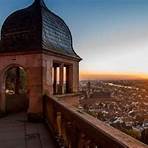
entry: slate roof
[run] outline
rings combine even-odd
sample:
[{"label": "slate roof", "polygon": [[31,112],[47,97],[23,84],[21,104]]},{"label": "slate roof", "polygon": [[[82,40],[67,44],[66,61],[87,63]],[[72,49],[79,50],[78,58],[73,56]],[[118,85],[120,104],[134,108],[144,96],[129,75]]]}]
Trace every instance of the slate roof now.
[{"label": "slate roof", "polygon": [[1,34],[0,48],[0,52],[11,52],[30,51],[35,51],[44,50],[76,58],[80,60],[81,58],[77,55],[73,49],[72,38],[71,32],[70,31],[68,27],[63,20],[48,9],[43,0],[35,0],[32,5],[28,7],[21,10],[19,10],[11,14],[5,21],[2,27]]}]

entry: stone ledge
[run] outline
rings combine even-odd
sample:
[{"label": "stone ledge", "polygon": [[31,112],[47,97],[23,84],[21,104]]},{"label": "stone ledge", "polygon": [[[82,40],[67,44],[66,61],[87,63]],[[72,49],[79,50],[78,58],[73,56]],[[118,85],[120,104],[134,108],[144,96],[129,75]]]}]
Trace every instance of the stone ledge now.
[{"label": "stone ledge", "polygon": [[54,98],[47,98],[50,100],[50,104],[55,104],[53,105],[57,107],[56,108],[55,112],[60,112],[63,119],[63,120],[71,122],[72,126],[73,124],[73,130],[75,126],[75,128],[80,129],[80,131],[85,133],[89,138],[94,140],[97,144],[101,140],[104,146],[106,146],[112,144],[112,148],[113,146],[113,145],[117,147],[132,148],[148,148],[148,146],[143,143],[120,131],[119,130],[112,127],[97,119],[78,109],[74,107],[70,106],[66,103],[62,101],[58,101],[57,99],[53,97]]}]

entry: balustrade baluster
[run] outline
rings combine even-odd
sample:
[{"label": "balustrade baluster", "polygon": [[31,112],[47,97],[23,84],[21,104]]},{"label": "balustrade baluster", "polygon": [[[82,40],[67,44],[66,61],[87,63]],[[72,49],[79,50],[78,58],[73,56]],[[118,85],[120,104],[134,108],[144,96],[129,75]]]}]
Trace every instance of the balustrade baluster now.
[{"label": "balustrade baluster", "polygon": [[58,136],[61,137],[62,136],[61,123],[61,112],[57,112],[57,124]]},{"label": "balustrade baluster", "polygon": [[63,117],[62,115],[61,120],[61,127],[62,137],[64,142],[67,147],[68,144],[68,139],[66,133],[66,121]]},{"label": "balustrade baluster", "polygon": [[75,122],[69,122],[67,123],[69,138],[70,142],[70,146],[71,148],[75,148],[78,147],[79,133],[78,135],[79,132],[77,128],[76,127]]},{"label": "balustrade baluster", "polygon": [[[55,136],[57,134],[59,138],[60,147],[65,148],[100,148],[104,147],[108,148],[120,148],[137,147],[146,148],[146,146],[142,143],[124,134],[116,129],[113,128],[106,125],[102,122],[84,113],[83,114],[78,112],[73,108],[69,106],[65,103],[59,101],[53,98],[47,98],[49,99],[44,101],[46,101],[46,105],[45,116],[49,123],[49,125],[52,129],[50,130],[54,131]],[[118,131],[118,135],[113,133],[117,133]]]},{"label": "balustrade baluster", "polygon": [[80,134],[78,145],[78,148],[85,148],[85,134],[81,133]]}]

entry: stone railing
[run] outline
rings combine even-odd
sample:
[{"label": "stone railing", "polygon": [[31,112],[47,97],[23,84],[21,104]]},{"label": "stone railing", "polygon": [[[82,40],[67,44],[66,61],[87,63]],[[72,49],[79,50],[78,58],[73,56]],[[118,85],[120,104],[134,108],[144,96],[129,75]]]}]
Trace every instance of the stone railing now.
[{"label": "stone railing", "polygon": [[44,110],[46,122],[52,133],[56,139],[60,147],[67,148],[147,148],[148,146],[133,138],[110,126],[105,124],[105,123],[91,116],[86,113],[82,112],[78,109],[71,106],[70,106],[64,102],[60,101],[54,97],[50,98],[46,96],[44,98]]}]

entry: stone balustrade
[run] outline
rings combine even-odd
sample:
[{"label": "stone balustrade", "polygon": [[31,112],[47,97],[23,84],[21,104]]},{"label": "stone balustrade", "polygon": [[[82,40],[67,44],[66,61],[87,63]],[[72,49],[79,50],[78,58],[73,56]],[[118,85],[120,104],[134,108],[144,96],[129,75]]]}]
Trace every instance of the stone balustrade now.
[{"label": "stone balustrade", "polygon": [[105,124],[105,123],[83,112],[78,109],[67,104],[63,101],[59,101],[58,99],[53,97],[48,98],[50,97],[45,96],[44,99],[44,108],[45,118],[48,125],[60,146],[60,147],[73,148],[147,148],[148,146],[133,138],[110,126]]}]

